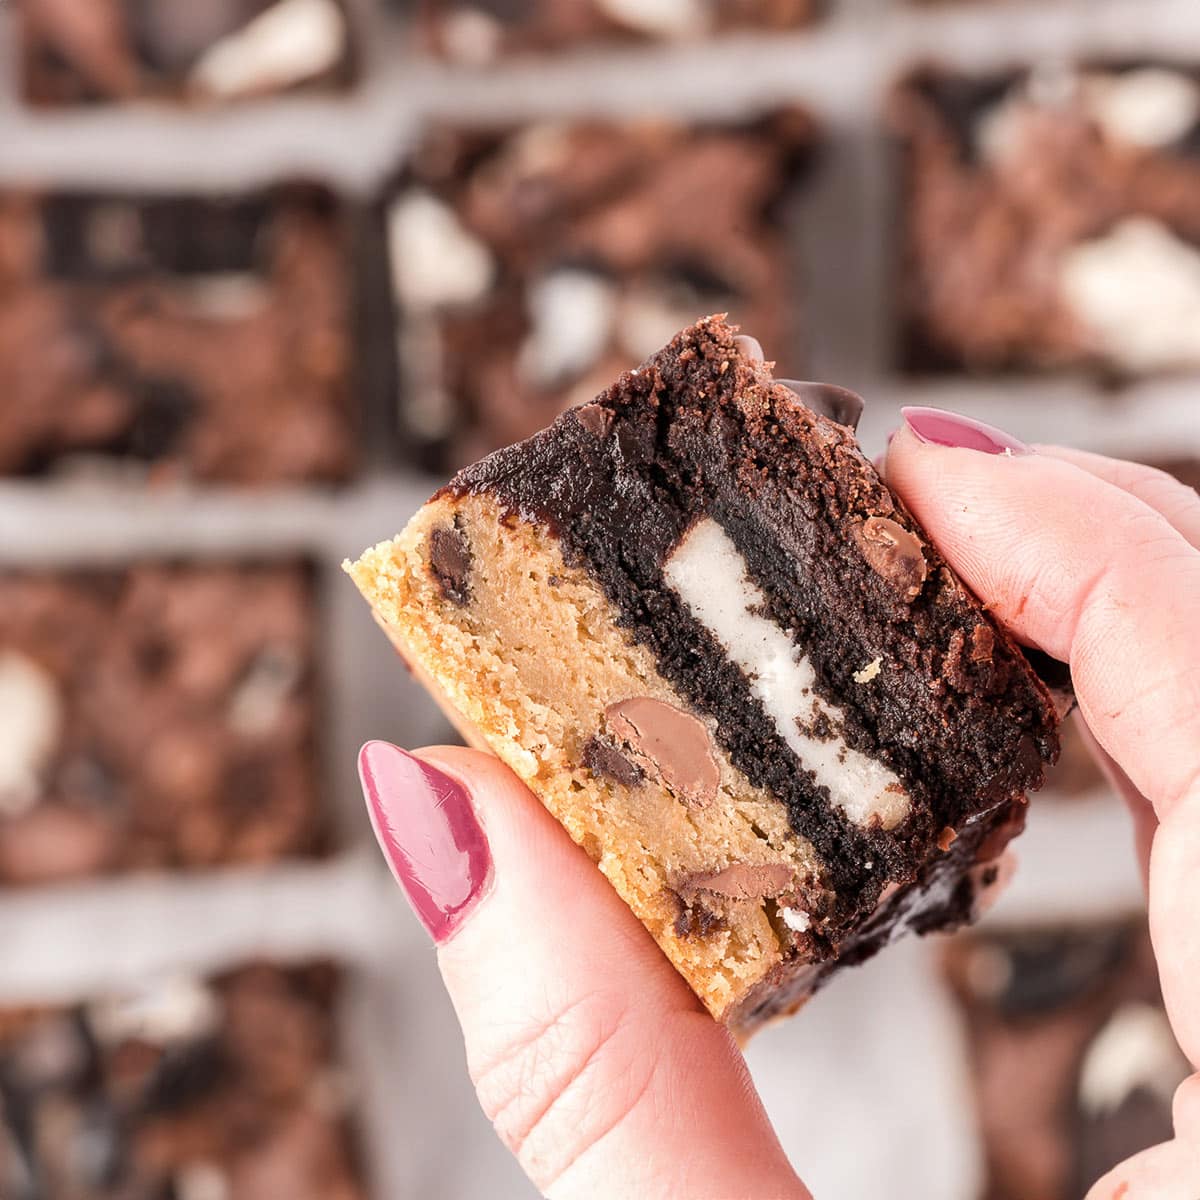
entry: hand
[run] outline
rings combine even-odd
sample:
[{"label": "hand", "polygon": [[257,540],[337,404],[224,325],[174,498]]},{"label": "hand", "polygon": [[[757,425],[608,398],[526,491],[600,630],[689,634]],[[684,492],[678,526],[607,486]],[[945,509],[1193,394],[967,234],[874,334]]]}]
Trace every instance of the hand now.
[{"label": "hand", "polygon": [[[554,1200],[608,1197],[803,1200],[810,1196],[788,1164],[729,1034],[715,1024],[589,859],[510,772],[488,755],[458,748],[429,748],[416,757],[380,742],[365,746],[359,764],[372,821],[393,871],[437,944],[440,967],[463,1027],[468,1063],[482,1106],[533,1182]],[[888,451],[887,476],[958,571],[1019,638],[1071,663],[1081,709],[1133,806],[1148,872],[1152,929],[1167,1005],[1179,1042],[1193,1064],[1200,1061],[1200,533],[1200,498],[1159,472],[1049,447],[1034,453],[1002,434],[931,410],[914,410]],[[1095,1186],[1088,1200],[1196,1200],[1200,1193],[1200,1078],[1192,1077],[1176,1095],[1176,1140],[1138,1156]]]}]

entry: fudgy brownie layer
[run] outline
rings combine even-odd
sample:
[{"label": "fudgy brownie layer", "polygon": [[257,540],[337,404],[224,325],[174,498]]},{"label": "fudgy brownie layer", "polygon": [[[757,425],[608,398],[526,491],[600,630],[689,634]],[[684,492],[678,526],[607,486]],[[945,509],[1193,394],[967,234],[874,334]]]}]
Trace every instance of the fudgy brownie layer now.
[{"label": "fudgy brownie layer", "polygon": [[[549,524],[568,556],[595,576],[634,638],[652,650],[664,676],[698,709],[716,719],[718,738],[738,770],[786,803],[793,827],[822,854],[848,926],[874,908],[884,883],[910,883],[945,833],[1041,784],[1043,765],[1057,754],[1056,720],[1047,695],[1013,645],[963,590],[858,450],[851,431],[815,414],[740,351],[726,323],[710,318],[680,335],[662,352],[584,408],[572,411],[529,442],[493,455],[455,478],[449,493],[492,492],[525,520]],[[716,518],[768,600],[767,615],[791,636],[816,669],[815,692],[845,712],[844,742],[895,771],[913,799],[909,814],[892,830],[857,825],[830,804],[828,793],[793,754],[743,671],[664,580],[664,565],[689,529],[702,517]],[[863,518],[887,521],[889,534],[915,541],[923,566],[862,542]]]}]

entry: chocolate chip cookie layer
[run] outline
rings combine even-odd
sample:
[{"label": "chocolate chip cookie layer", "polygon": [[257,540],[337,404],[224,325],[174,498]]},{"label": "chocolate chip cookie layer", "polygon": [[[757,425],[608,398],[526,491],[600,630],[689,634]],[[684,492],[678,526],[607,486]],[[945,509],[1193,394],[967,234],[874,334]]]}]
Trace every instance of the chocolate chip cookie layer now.
[{"label": "chocolate chip cookie layer", "polygon": [[458,475],[421,510],[399,538],[370,550],[350,571],[393,640],[473,742],[488,746],[508,762],[589,852],[714,1014],[741,1032],[800,1003],[842,957],[861,960],[901,926],[925,930],[959,922],[1018,820],[1021,799],[1057,753],[1056,717],[1047,693],[1013,644],[962,586],[861,454],[851,428],[816,410],[853,420],[854,406],[843,390],[774,381],[753,344],[714,316],[686,330],[647,363],[528,441],[502,450]]}]

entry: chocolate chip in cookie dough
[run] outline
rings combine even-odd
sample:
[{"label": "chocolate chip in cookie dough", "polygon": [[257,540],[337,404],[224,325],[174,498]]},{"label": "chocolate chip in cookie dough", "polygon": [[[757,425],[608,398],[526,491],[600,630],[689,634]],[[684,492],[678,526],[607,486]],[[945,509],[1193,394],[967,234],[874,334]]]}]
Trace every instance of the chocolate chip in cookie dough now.
[{"label": "chocolate chip in cookie dough", "polygon": [[658,779],[689,806],[704,807],[716,799],[720,781],[719,768],[707,728],[702,721],[664,701],[645,696],[635,697],[609,705],[604,712],[609,730],[620,742],[628,745],[633,758],[645,771]]},{"label": "chocolate chip in cookie dough", "polygon": [[430,536],[429,551],[430,568],[444,596],[457,605],[464,606],[469,602],[470,594],[469,581],[472,563],[471,550],[465,534],[455,526],[443,526],[433,530]]},{"label": "chocolate chip in cookie dough", "polygon": [[632,761],[610,742],[598,736],[592,736],[585,745],[581,761],[594,775],[607,778],[625,786],[636,786],[644,780],[645,774],[639,765]]}]

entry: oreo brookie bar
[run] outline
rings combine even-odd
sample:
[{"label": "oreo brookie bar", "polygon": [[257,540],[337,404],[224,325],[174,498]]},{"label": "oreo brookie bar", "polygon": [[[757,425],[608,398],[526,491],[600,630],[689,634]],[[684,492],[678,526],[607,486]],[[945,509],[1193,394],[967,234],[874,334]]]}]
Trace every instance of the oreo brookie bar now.
[{"label": "oreo brookie bar", "polygon": [[998,875],[997,857],[1023,821],[1024,795],[1058,754],[1057,721],[1049,695],[1010,639],[967,592],[860,452],[852,428],[855,398],[838,388],[774,382],[752,339],[738,338],[723,318],[710,316],[591,402],[566,412],[550,428],[463,471],[422,509],[400,536],[369,551],[349,569],[387,632],[474,744],[490,748],[515,770],[597,863],[714,1015],[744,1036],[765,1018],[794,1010],[840,963],[860,961],[901,931],[951,927],[970,917],[978,891]]}]

